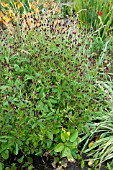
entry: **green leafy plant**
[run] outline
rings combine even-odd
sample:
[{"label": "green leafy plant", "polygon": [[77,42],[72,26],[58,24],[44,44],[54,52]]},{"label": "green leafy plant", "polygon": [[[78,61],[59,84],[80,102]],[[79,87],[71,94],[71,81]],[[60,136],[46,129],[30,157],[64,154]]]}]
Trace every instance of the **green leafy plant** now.
[{"label": "green leafy plant", "polygon": [[108,102],[109,110],[101,117],[97,117],[96,122],[98,119],[99,123],[95,123],[93,124],[94,128],[91,131],[91,135],[86,143],[90,140],[91,140],[92,136],[93,136],[99,135],[100,136],[98,140],[94,142],[90,148],[85,150],[85,153],[89,153],[89,156],[92,156],[91,160],[93,160],[93,162],[97,160],[99,160],[99,168],[100,168],[102,163],[106,161],[111,160],[113,159],[113,91],[112,87],[113,83],[111,82],[104,83],[102,82],[96,82],[99,84],[100,88],[102,88],[106,94]]},{"label": "green leafy plant", "polygon": [[109,164],[107,161],[107,168],[108,170],[112,170],[113,166],[113,159]]},{"label": "green leafy plant", "polygon": [[[32,170],[32,161],[28,159],[30,155],[34,155],[41,156],[45,154],[52,156],[58,161],[60,158],[65,157],[70,160],[71,159],[77,158],[78,146],[80,139],[79,135],[84,132],[90,132],[86,122],[90,122],[98,116],[102,115],[102,111],[107,107],[107,102],[103,102],[105,96],[102,89],[98,88],[97,80],[105,81],[109,74],[111,68],[110,64],[111,54],[111,44],[109,43],[103,42],[103,48],[98,51],[92,48],[93,44],[96,44],[99,40],[94,37],[92,33],[88,33],[86,29],[78,31],[74,29],[75,24],[75,20],[69,20],[68,22],[59,17],[59,15],[51,15],[45,14],[38,18],[34,15],[26,15],[25,19],[17,22],[17,26],[12,34],[9,30],[2,30],[0,45],[0,67],[1,75],[0,88],[1,92],[0,119],[0,153],[1,157],[0,159],[6,168],[6,163],[10,158],[12,154],[15,158],[22,168],[30,166]],[[8,168],[17,166],[11,162]],[[104,76],[101,74],[104,69]],[[83,167],[83,161],[80,166]],[[106,51],[103,51],[105,46]],[[4,166],[1,163],[0,166]]]},{"label": "green leafy plant", "polygon": [[68,4],[64,6],[64,10],[63,10],[65,14],[70,15],[77,15],[79,20],[79,25],[80,27],[84,27],[84,24],[88,29],[92,29],[99,33],[97,34],[100,36],[104,39],[113,29],[113,21],[112,16],[113,14],[112,1],[96,0],[98,1],[92,0],[93,1],[89,0],[88,1],[84,0],[77,1],[75,0],[74,3],[74,5]]},{"label": "green leafy plant", "polygon": [[54,150],[56,152],[60,152],[62,156],[60,157],[67,157],[68,160],[73,160],[74,156],[76,159],[76,154],[78,151],[76,148],[79,142],[78,135],[78,133],[77,129],[75,130],[70,130],[73,132],[70,136],[70,132],[66,132],[64,129],[62,133],[61,131],[61,137],[62,143],[57,144]]}]

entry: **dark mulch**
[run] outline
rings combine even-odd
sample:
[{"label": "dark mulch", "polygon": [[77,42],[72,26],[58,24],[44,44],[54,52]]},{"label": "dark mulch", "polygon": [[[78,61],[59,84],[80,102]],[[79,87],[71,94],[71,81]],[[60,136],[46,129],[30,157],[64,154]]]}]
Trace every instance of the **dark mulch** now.
[{"label": "dark mulch", "polygon": [[35,168],[35,170],[55,170],[52,165],[53,159],[51,157],[47,157],[43,156],[44,157],[38,156],[33,156],[33,164]]},{"label": "dark mulch", "polygon": [[[87,169],[92,167],[90,167],[88,166],[86,162],[83,169],[80,168],[80,163],[81,162],[77,161],[74,163],[70,163],[69,161],[67,168],[64,170],[89,170]],[[107,170],[105,166],[106,165],[102,165],[101,169],[99,170]],[[94,169],[92,169],[92,170],[93,170]]]},{"label": "dark mulch", "polygon": [[[80,161],[76,160],[78,161],[73,162],[69,162],[67,163],[67,167],[65,168],[61,168],[59,165],[59,169],[57,166],[57,168],[53,168],[52,164],[53,160],[51,157],[45,157],[33,156],[33,164],[35,168],[34,170],[88,170],[88,168],[92,168],[88,166],[87,162],[86,161],[83,169],[80,168]],[[107,170],[105,165],[102,165],[101,169],[99,170]]]},{"label": "dark mulch", "polygon": [[[95,169],[88,166],[87,162],[86,161],[83,169],[80,168],[80,162],[81,161],[77,160],[73,162],[66,162],[67,164],[66,168],[61,167],[60,163],[59,165],[58,163],[55,168],[52,166],[53,160],[53,158],[49,156],[41,156],[43,157],[39,156],[31,155],[31,156],[33,160],[33,166],[34,166],[33,170],[88,170],[88,168],[92,169],[93,170]],[[17,170],[28,170],[28,168],[24,168],[22,167],[23,163],[21,164],[19,164],[17,160],[18,158],[18,156],[10,155],[10,157],[7,162],[4,162],[7,167],[10,167],[12,163],[16,163]],[[103,164],[100,170],[107,170],[105,164]]]}]

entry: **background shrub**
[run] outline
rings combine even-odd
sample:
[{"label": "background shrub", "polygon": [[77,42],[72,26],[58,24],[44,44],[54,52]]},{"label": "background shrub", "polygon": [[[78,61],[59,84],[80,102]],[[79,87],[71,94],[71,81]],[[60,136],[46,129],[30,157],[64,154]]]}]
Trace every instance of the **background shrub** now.
[{"label": "background shrub", "polygon": [[86,123],[91,121],[95,118],[102,115],[108,105],[106,101],[104,100],[105,96],[102,89],[98,88],[97,80],[104,81],[108,79],[111,68],[110,62],[112,57],[111,49],[112,47],[111,40],[104,42],[97,38],[92,34],[88,33],[86,29],[79,31],[76,26],[77,21],[73,20],[65,21],[57,15],[48,15],[52,12],[41,15],[37,18],[34,13],[29,15],[26,14],[23,19],[18,21],[13,31],[13,33],[8,30],[2,31],[1,35],[0,48],[1,54],[0,52],[1,88],[0,86],[1,94],[1,103],[0,126],[1,130],[0,135],[0,153],[2,162],[7,161],[11,154],[18,155],[21,153],[18,162],[23,163],[24,158],[28,157],[32,154],[38,155],[42,155],[45,153],[58,158],[67,157],[69,160],[77,157],[78,148],[78,144],[80,141],[80,135],[89,132],[89,128]]},{"label": "background shrub", "polygon": [[[113,85],[112,81],[110,81],[105,83],[103,82],[97,82],[100,88],[102,88],[106,95],[108,104],[109,105],[109,109],[106,108],[106,110],[105,114],[101,117],[97,117],[95,121],[95,122],[98,121],[98,123],[94,123],[90,125],[91,130],[90,133],[90,134],[86,143],[89,143],[89,140],[91,143],[88,145],[92,147],[90,147],[84,151],[89,154],[87,155],[94,157],[91,159],[93,163],[97,161],[98,164],[96,165],[99,165],[99,169],[100,168],[103,162],[110,160],[112,164],[113,156],[113,152],[112,154],[113,148],[113,113],[113,91],[112,87]],[[93,143],[91,142],[94,137],[95,136],[99,138],[94,142]],[[112,169],[112,165],[111,163],[111,167]],[[85,143],[84,147],[86,145]],[[109,166],[110,168],[110,163]]]}]

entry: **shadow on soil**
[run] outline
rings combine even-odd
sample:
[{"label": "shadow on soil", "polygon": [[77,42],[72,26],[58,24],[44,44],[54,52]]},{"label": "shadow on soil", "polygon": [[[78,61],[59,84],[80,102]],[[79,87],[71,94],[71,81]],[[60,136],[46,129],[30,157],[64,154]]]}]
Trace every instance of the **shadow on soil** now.
[{"label": "shadow on soil", "polygon": [[[50,158],[45,157],[33,156],[33,164],[35,168],[35,170],[88,170],[89,167],[91,169],[87,164],[86,162],[83,169],[80,168],[80,161],[76,160],[78,161],[73,162],[69,162],[67,163],[67,167],[65,168],[63,168],[60,166],[56,168],[53,168],[52,164],[53,160],[53,159],[49,157]],[[99,170],[107,170],[105,166],[106,165],[102,165],[101,169]],[[94,170],[93,168],[92,170]]]}]

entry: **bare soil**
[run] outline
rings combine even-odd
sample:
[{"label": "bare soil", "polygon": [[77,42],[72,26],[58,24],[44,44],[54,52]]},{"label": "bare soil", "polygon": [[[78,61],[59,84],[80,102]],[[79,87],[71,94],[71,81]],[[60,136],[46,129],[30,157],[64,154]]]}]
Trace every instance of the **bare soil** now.
[{"label": "bare soil", "polygon": [[[88,165],[86,161],[83,169],[81,169],[80,165],[80,161],[78,160],[73,161],[75,162],[67,162],[67,166],[68,167],[64,168],[59,165],[58,164],[56,168],[53,168],[52,164],[53,160],[51,157],[44,157],[34,156],[33,159],[33,164],[35,168],[34,170],[88,170],[88,168],[93,169],[91,170],[95,170],[94,169],[88,166]],[[107,170],[105,164],[103,164],[100,170]]]}]

